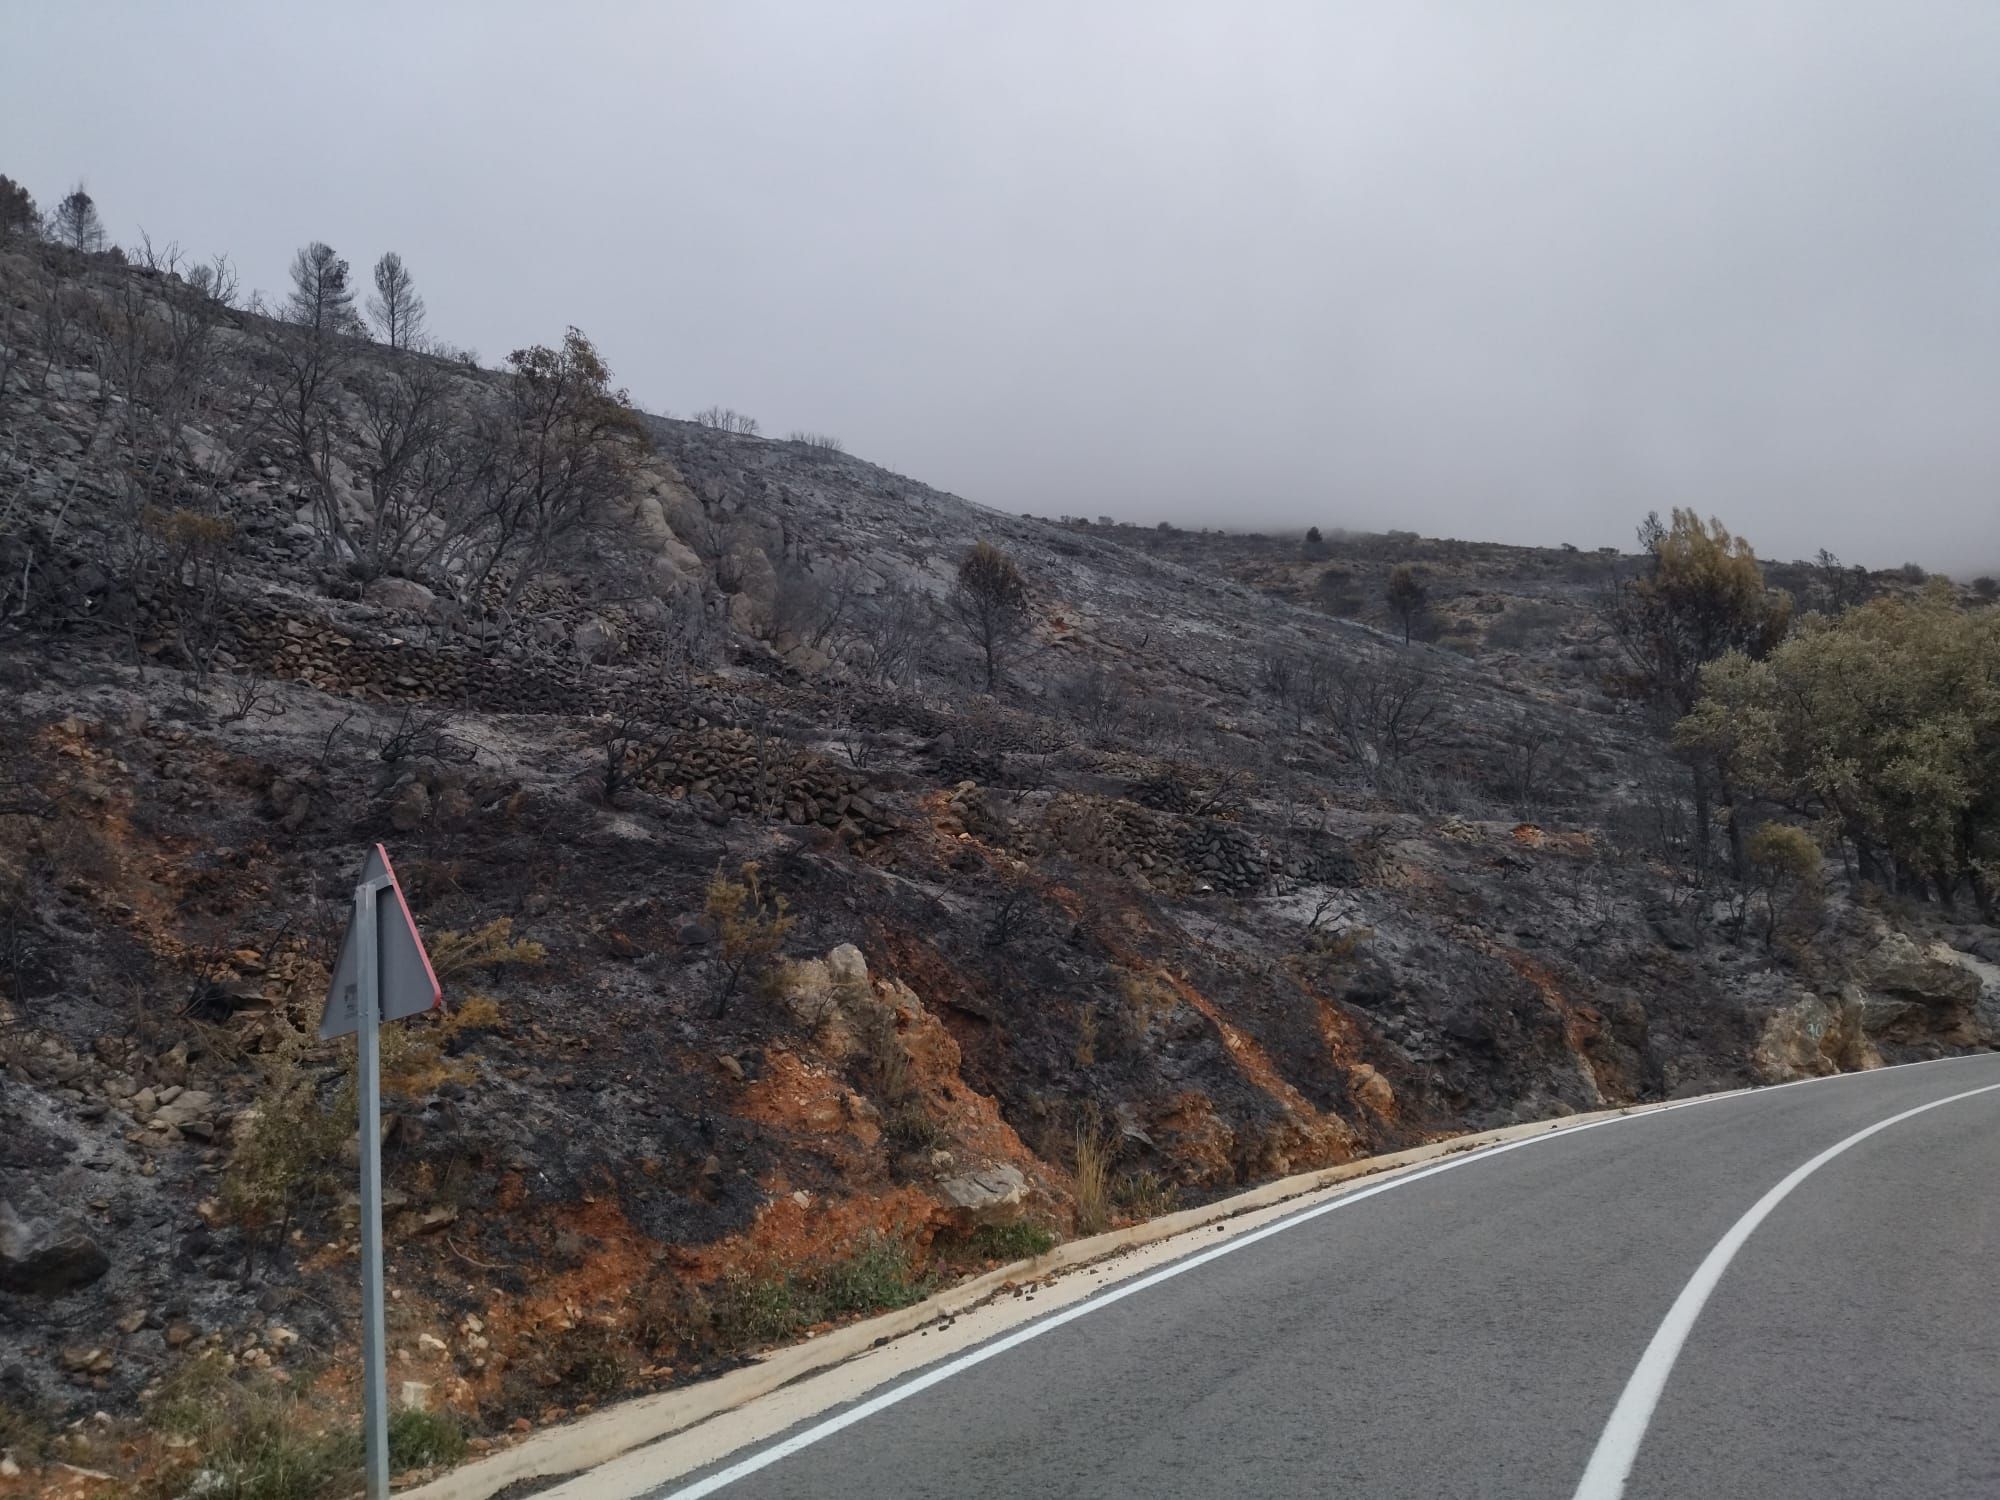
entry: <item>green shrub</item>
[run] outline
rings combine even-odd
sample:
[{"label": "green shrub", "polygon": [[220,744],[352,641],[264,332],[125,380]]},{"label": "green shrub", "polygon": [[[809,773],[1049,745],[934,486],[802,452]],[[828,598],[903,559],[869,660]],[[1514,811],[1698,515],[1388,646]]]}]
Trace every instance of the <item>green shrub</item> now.
[{"label": "green shrub", "polygon": [[235,1380],[220,1356],[210,1353],[186,1364],[165,1382],[149,1413],[152,1424],[167,1435],[187,1440],[185,1466],[158,1475],[160,1494],[179,1495],[193,1490],[218,1500],[319,1500],[359,1479],[363,1450],[359,1434],[350,1430],[314,1431],[294,1394],[271,1382]]},{"label": "green shrub", "polygon": [[1762,898],[1764,909],[1764,938],[1767,944],[1774,943],[1781,926],[1816,927],[1823,904],[1823,857],[1818,844],[1806,829],[1772,821],[1758,826],[1744,842],[1753,890]]},{"label": "green shrub", "polygon": [[1817,881],[1820,877],[1823,861],[1819,847],[1808,831],[1800,827],[1767,821],[1758,827],[1746,841],[1746,856],[1753,867],[1787,879]]},{"label": "green shrub", "polygon": [[764,884],[757,862],[744,862],[735,880],[717,870],[706,888],[704,910],[717,931],[718,979],[715,1018],[723,1017],[740,984],[747,978],[769,997],[782,988],[783,966],[778,961],[781,947],[796,919],[790,914],[787,899]]},{"label": "green shrub", "polygon": [[814,1322],[851,1314],[863,1314],[911,1305],[929,1292],[933,1279],[916,1271],[907,1248],[894,1241],[871,1240],[856,1253],[810,1272],[805,1282],[810,1292],[809,1305],[818,1314]]},{"label": "green shrub", "polygon": [[[231,1500],[329,1500],[357,1489],[361,1480],[364,1450],[359,1430],[345,1426],[324,1428],[291,1391],[269,1380],[237,1378],[221,1355],[212,1352],[185,1363],[163,1382],[147,1413],[154,1430],[189,1443],[181,1462],[158,1475],[156,1489],[162,1495],[200,1494]],[[392,1412],[387,1426],[391,1472],[453,1464],[463,1459],[469,1446],[462,1424],[451,1414],[405,1409]]]},{"label": "green shrub", "polygon": [[328,1191],[347,1144],[355,1130],[356,1113],[351,1081],[324,1100],[317,1082],[302,1064],[307,1039],[294,1035],[271,1056],[247,1122],[238,1126],[237,1143],[224,1174],[220,1197],[223,1208],[234,1220],[251,1228],[272,1227],[279,1236],[299,1205]]},{"label": "green shrub", "polygon": [[[1729,654],[1702,669],[1699,700],[1675,730],[1676,744],[1726,769],[1735,787],[1816,820],[1818,834],[1866,881],[1948,899],[1967,889],[1988,916],[2000,911],[2000,681],[1991,664],[2000,658],[2000,612],[1961,609],[1951,588],[1938,584],[1916,598],[1880,598],[1833,617],[1813,616],[1767,656]],[[1776,849],[1786,879],[1796,879],[1810,861]]]},{"label": "green shrub", "polygon": [[467,1436],[461,1423],[452,1414],[404,1407],[392,1413],[387,1424],[391,1471],[452,1465],[464,1459],[468,1447]]},{"label": "green shrub", "polygon": [[809,1324],[797,1307],[795,1282],[788,1276],[760,1277],[734,1271],[724,1276],[710,1293],[709,1314],[716,1337],[725,1350],[782,1341]]},{"label": "green shrub", "polygon": [[725,1347],[734,1348],[785,1341],[818,1324],[913,1305],[935,1288],[935,1276],[917,1269],[907,1246],[895,1240],[872,1238],[848,1256],[775,1276],[756,1277],[738,1273],[724,1278],[710,1296],[710,1315],[716,1336]]},{"label": "green shrub", "polygon": [[317,1500],[359,1473],[361,1466],[360,1441],[352,1434],[308,1435],[286,1425],[251,1424],[237,1428],[203,1446],[203,1459],[195,1484],[202,1496],[225,1500]]},{"label": "green shrub", "polygon": [[1044,1255],[1058,1243],[1058,1238],[1052,1229],[1038,1222],[1023,1219],[1004,1223],[979,1225],[963,1238],[948,1247],[947,1252],[953,1259],[1008,1262]]}]

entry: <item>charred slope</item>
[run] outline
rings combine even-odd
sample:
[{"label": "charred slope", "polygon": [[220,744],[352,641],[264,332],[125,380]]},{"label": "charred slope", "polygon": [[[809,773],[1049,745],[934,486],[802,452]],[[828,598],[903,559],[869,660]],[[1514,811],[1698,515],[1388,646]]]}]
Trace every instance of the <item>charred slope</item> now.
[{"label": "charred slope", "polygon": [[[1655,740],[1582,659],[1533,638],[1497,659],[1419,643],[1271,596],[1194,556],[1163,557],[1075,528],[1002,515],[845,456],[652,419],[621,496],[504,610],[450,567],[365,580],[316,527],[291,454],[261,438],[210,483],[227,540],[198,638],[171,578],[131,574],[117,541],[135,456],[105,417],[103,365],[83,335],[9,375],[6,559],[49,583],[15,602],[4,639],[4,1058],[0,1357],[25,1402],[120,1410],[203,1348],[301,1373],[333,1367],[352,1340],[343,1053],[310,1039],[350,877],[368,841],[387,840],[444,969],[451,1014],[398,1032],[389,1066],[399,1379],[496,1428],[689,1375],[1054,1234],[1461,1128],[1981,1042],[1993,991],[1977,971],[1838,901],[1812,945],[1772,947],[1727,922],[1734,894],[1693,890],[1673,863],[1669,771]],[[1028,587],[1028,625],[991,695],[949,606],[959,559],[981,539],[1011,556]],[[359,348],[330,424],[342,476],[362,476],[360,388],[397,361]],[[31,344],[38,283],[10,258],[9,338]],[[113,298],[131,272],[65,263],[53,274],[75,296]],[[262,323],[235,313],[221,358],[251,360]],[[502,377],[456,371],[452,401],[476,407]],[[198,420],[242,431],[228,402]]]}]

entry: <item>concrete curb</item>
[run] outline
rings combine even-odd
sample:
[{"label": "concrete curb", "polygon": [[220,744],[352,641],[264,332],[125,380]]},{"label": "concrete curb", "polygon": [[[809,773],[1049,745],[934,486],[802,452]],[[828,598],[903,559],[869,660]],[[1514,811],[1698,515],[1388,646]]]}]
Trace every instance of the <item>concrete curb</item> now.
[{"label": "concrete curb", "polygon": [[1461,1136],[1280,1179],[1222,1200],[1058,1246],[1042,1256],[1015,1262],[957,1284],[913,1306],[869,1318],[769,1354],[751,1364],[694,1385],[626,1401],[533,1436],[399,1494],[407,1500],[485,1500],[508,1486],[539,1479],[552,1480],[587,1470],[740,1407],[760,1397],[942,1319],[959,1316],[1012,1285],[1043,1278],[1349,1182],[1399,1172],[1447,1156],[1610,1118],[1647,1113],[1690,1101],[1667,1101],[1609,1109]]}]

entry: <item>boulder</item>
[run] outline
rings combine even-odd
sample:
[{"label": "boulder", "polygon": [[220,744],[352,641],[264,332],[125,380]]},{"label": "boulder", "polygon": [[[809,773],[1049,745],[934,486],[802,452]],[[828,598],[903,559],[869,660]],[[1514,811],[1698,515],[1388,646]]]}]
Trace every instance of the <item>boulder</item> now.
[{"label": "boulder", "polygon": [[671,598],[690,585],[691,579],[689,574],[685,573],[674,559],[664,555],[656,555],[649,564],[649,574],[655,593],[662,598]]},{"label": "boulder", "polygon": [[782,654],[787,664],[804,676],[816,676],[825,671],[832,665],[832,658],[824,651],[804,643],[793,646]]},{"label": "boulder", "polygon": [[1765,1082],[1772,1083],[1879,1067],[1884,1063],[1866,1028],[1867,1000],[1851,986],[1834,999],[1804,994],[1777,1008],[1767,1016],[1752,1054],[1752,1064]]},{"label": "boulder", "polygon": [[699,583],[705,579],[706,573],[699,555],[673,535],[669,530],[655,544],[656,551],[652,566],[655,579],[665,593],[690,582]]},{"label": "boulder", "polygon": [[191,1125],[197,1126],[208,1118],[213,1110],[213,1098],[208,1092],[200,1090],[184,1090],[173,1099],[162,1104],[153,1117],[185,1131]]},{"label": "boulder", "polygon": [[1393,1114],[1396,1100],[1393,1088],[1380,1072],[1365,1062],[1349,1065],[1348,1073],[1351,1090],[1356,1099],[1376,1114],[1386,1117]]},{"label": "boulder", "polygon": [[1980,976],[1971,969],[1922,946],[1903,933],[1889,933],[1862,960],[1855,973],[1866,998],[1864,1025],[1869,1036],[1892,1042],[1936,1041],[1948,1044],[1969,1044],[1977,1038],[1976,1010],[1983,989]]},{"label": "boulder", "polygon": [[438,616],[438,600],[433,590],[418,582],[404,578],[386,577],[377,579],[368,585],[364,593],[367,602],[385,609],[432,619]]},{"label": "boulder", "polygon": [[571,643],[578,657],[584,661],[596,664],[605,664],[613,661],[622,654],[623,644],[615,630],[600,617],[592,616],[579,625],[572,634]]},{"label": "boulder", "polygon": [[850,943],[841,943],[828,952],[826,962],[831,982],[841,990],[866,994],[869,986],[869,972],[865,958],[857,947]]},{"label": "boulder", "polygon": [[1122,1101],[1114,1112],[1114,1119],[1120,1138],[1150,1150],[1156,1148],[1156,1143],[1141,1122],[1136,1107],[1129,1101]]},{"label": "boulder", "polygon": [[734,582],[730,607],[733,622],[746,631],[761,638],[768,635],[772,627],[772,615],[777,593],[777,577],[769,556],[748,538],[735,540],[728,549],[719,571]]},{"label": "boulder", "polygon": [[1978,996],[1981,986],[1979,977],[1969,969],[1919,947],[1915,941],[1902,933],[1892,933],[1881,941],[1863,961],[1860,971],[1864,983],[1872,991],[1934,1007],[1959,1007],[1971,1004]]},{"label": "boulder", "polygon": [[701,558],[692,548],[684,544],[678,538],[670,537],[660,546],[660,558],[674,567],[682,576],[695,581],[702,581],[706,575]]},{"label": "boulder", "polygon": [[[693,548],[715,532],[717,524],[709,515],[702,502],[681,483],[669,481],[659,485],[649,498],[656,506],[666,534],[682,544]],[[642,506],[638,518],[642,531],[650,524],[650,512]]]},{"label": "boulder", "polygon": [[[784,1000],[793,1015],[810,1027],[820,1027],[832,1021],[839,1011],[828,966],[824,959],[810,958],[787,963],[784,968]],[[842,1044],[836,1051],[845,1051]]]},{"label": "boulder", "polygon": [[1860,996],[1861,1029],[1869,1036],[1890,1038],[1922,1029],[1923,1008],[1915,1001],[1876,994]]},{"label": "boulder", "polygon": [[395,798],[389,809],[389,818],[393,827],[402,832],[416,831],[429,823],[433,810],[431,795],[420,781],[411,780]]},{"label": "boulder", "polygon": [[[167,1085],[186,1084],[190,1057],[190,1050],[186,1041],[181,1041],[157,1058],[153,1069],[156,1080]],[[162,1102],[168,1102],[167,1097],[162,1093]]]},{"label": "boulder", "polygon": [[21,1294],[48,1297],[59,1296],[97,1281],[110,1269],[109,1258],[98,1245],[74,1225],[57,1228],[20,1216],[8,1202],[0,1199],[0,1290]]},{"label": "boulder", "polygon": [[1003,1163],[944,1179],[938,1189],[960,1214],[976,1221],[1004,1216],[1004,1212],[1021,1203],[1027,1195],[1028,1185],[1024,1174],[1014,1165]]}]

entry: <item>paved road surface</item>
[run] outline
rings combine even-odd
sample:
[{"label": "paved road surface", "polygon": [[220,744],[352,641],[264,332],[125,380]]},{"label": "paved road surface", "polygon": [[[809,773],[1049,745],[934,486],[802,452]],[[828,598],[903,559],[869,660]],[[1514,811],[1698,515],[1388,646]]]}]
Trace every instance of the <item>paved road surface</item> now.
[{"label": "paved road surface", "polygon": [[[1541,1138],[1375,1193],[1089,1311],[910,1395],[823,1436],[816,1420],[788,1435],[797,1451],[753,1450],[657,1493],[767,1500],[1029,1497],[1543,1497],[1834,1500],[1838,1497],[2000,1497],[2000,1056],[1987,1054],[1737,1096]],[[1674,1349],[1661,1325],[1690,1313],[1687,1287],[1735,1230],[1740,1242]],[[1805,1175],[1746,1232],[1746,1216],[1800,1167],[1872,1125],[1934,1103],[1849,1145]]]}]

